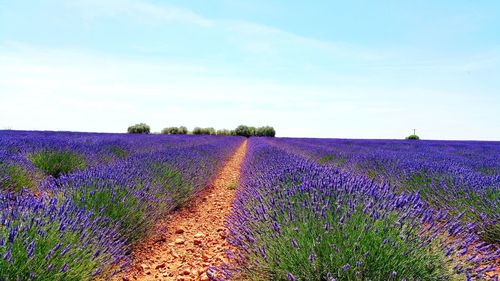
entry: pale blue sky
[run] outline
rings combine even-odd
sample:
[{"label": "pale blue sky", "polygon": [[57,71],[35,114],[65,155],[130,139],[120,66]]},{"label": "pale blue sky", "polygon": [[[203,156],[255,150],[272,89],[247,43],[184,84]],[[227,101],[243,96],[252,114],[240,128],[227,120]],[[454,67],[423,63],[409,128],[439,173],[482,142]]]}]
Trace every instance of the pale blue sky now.
[{"label": "pale blue sky", "polygon": [[500,140],[500,1],[249,1],[227,0],[210,1],[96,0],[62,0],[16,1],[0,0],[0,128],[113,132],[123,132],[130,123],[147,122],[155,132],[166,126],[212,126],[218,128],[233,128],[240,124],[273,125],[280,136],[298,136],[352,138],[403,138],[415,127],[419,136],[428,139],[459,139]]}]

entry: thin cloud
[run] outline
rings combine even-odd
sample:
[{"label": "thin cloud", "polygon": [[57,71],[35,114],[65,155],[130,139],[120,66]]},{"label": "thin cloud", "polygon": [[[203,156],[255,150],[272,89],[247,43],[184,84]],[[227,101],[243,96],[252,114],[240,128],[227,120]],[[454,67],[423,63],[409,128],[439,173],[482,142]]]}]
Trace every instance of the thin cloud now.
[{"label": "thin cloud", "polygon": [[365,60],[370,61],[386,59],[390,57],[390,53],[384,51],[371,48],[363,48],[359,46],[342,42],[335,42],[318,39],[300,35],[270,26],[258,23],[245,21],[233,20],[217,20],[218,25],[236,35],[240,35],[244,40],[239,42],[246,48],[244,49],[270,52],[274,44],[276,50],[274,53],[299,46],[313,50],[322,52],[333,57],[342,57],[355,58],[358,60]]},{"label": "thin cloud", "polygon": [[67,5],[78,8],[86,19],[93,20],[103,17],[119,17],[126,16],[147,22],[177,22],[196,25],[204,27],[208,27],[213,26],[213,21],[190,10],[175,6],[171,6],[163,4],[155,4],[140,0],[108,0],[104,1],[98,0],[79,0],[77,1],[72,1]]},{"label": "thin cloud", "polygon": [[235,41],[239,47],[252,53],[263,53],[276,54],[292,46],[298,46],[322,52],[330,56],[354,58],[358,60],[379,60],[388,58],[390,54],[381,50],[369,49],[343,42],[331,42],[300,35],[267,25],[249,21],[209,18],[184,8],[170,5],[152,3],[142,0],[109,0],[105,1],[95,0],[78,0],[67,5],[75,7],[82,13],[83,17],[90,21],[105,17],[112,17],[117,18],[125,16],[147,23],[153,23],[164,24],[170,22],[177,22],[205,27],[212,27],[222,32],[226,32],[228,37],[239,37]]}]

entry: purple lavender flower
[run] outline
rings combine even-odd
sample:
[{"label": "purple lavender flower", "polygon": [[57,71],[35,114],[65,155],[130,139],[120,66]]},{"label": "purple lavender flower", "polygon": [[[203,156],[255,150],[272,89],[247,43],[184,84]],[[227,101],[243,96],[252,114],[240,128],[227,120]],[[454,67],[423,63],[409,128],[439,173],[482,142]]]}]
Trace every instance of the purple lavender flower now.
[{"label": "purple lavender flower", "polygon": [[279,224],[275,221],[273,223],[273,230],[277,233],[279,234],[280,232],[280,228]]},{"label": "purple lavender flower", "polygon": [[314,262],[315,258],[315,254],[313,253],[311,253],[308,258],[309,262],[312,263]]},{"label": "purple lavender flower", "polygon": [[63,273],[67,271],[68,269],[68,265],[66,262],[61,268],[59,271],[61,273]]},{"label": "purple lavender flower", "polygon": [[33,256],[35,248],[35,242],[34,240],[28,245],[27,250],[27,257],[30,258]]},{"label": "purple lavender flower", "polygon": [[5,261],[10,262],[12,258],[12,254],[11,249],[12,251],[12,246],[9,246],[8,248],[3,255],[3,257],[2,257]]}]

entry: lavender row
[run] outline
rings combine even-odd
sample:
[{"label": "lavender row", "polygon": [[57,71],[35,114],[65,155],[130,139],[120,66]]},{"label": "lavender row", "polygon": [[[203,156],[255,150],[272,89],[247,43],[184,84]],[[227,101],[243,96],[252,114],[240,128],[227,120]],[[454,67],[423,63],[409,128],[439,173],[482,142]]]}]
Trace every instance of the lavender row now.
[{"label": "lavender row", "polygon": [[445,212],[431,208],[416,192],[398,192],[394,187],[377,183],[364,177],[345,172],[337,168],[316,163],[280,147],[270,140],[250,139],[232,214],[228,220],[229,235],[228,240],[236,249],[229,264],[210,272],[212,279],[279,280],[425,280],[481,279],[495,270],[494,261],[499,258],[500,253],[490,245],[478,242],[474,224],[463,224],[460,220],[462,215],[449,217]]},{"label": "lavender row", "polygon": [[428,203],[437,208],[443,208],[450,212],[457,214],[464,212],[464,220],[477,223],[482,239],[486,242],[499,245],[500,241],[500,142],[420,141],[372,140],[307,139],[275,139],[273,143],[288,150],[325,165],[333,166],[348,172],[366,176],[377,181],[394,185],[401,190],[417,191]]},{"label": "lavender row", "polygon": [[187,199],[201,191],[214,177],[226,158],[234,151],[242,139],[238,137],[190,136],[146,136],[107,134],[33,132],[2,131],[0,135],[0,186],[4,190],[0,195],[0,280],[88,280],[97,274],[106,279],[127,262],[127,254],[134,243],[143,237],[154,223],[164,214],[183,204]]}]

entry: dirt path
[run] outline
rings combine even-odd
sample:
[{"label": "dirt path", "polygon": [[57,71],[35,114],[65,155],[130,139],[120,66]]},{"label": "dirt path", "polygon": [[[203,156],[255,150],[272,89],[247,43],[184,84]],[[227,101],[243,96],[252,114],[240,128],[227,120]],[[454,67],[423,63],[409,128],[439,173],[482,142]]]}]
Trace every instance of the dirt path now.
[{"label": "dirt path", "polygon": [[205,190],[196,198],[185,207],[170,215],[160,222],[155,229],[154,234],[135,248],[132,254],[132,265],[128,271],[118,276],[115,280],[208,280],[206,273],[208,266],[221,264],[226,259],[225,251],[229,246],[225,240],[226,230],[224,226],[224,220],[230,211],[235,192],[234,188],[238,181],[240,166],[246,151],[246,139],[242,144],[225,164],[212,185]]}]

